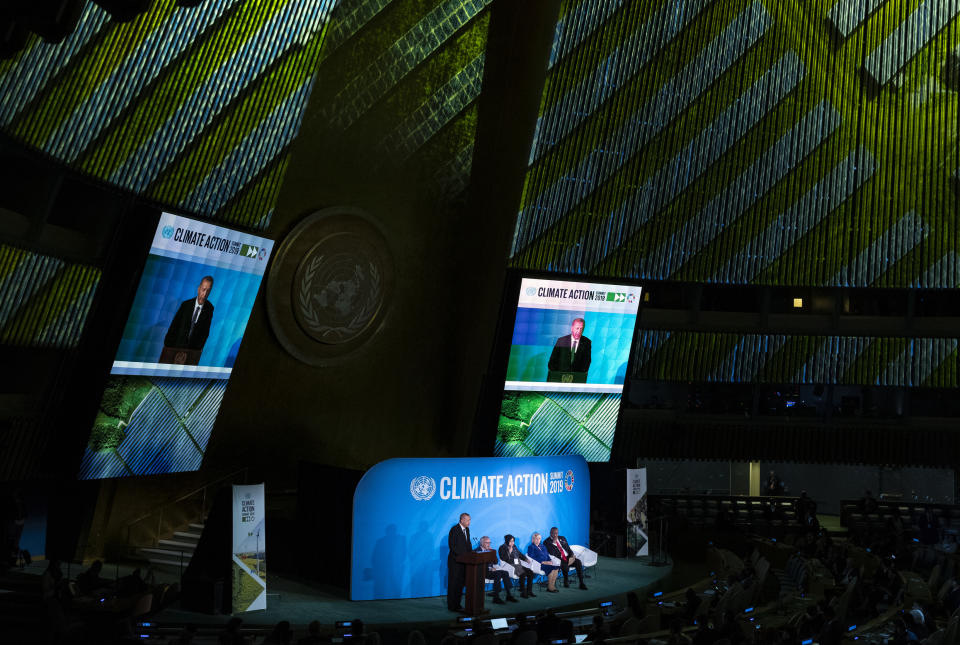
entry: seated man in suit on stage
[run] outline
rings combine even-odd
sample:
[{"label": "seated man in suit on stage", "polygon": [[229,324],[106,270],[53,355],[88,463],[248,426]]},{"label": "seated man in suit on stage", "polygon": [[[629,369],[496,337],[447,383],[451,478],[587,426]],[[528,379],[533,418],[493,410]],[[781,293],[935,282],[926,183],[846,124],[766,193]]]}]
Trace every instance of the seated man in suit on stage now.
[{"label": "seated man in suit on stage", "polygon": [[509,534],[504,536],[504,543],[498,548],[498,555],[500,560],[513,567],[515,572],[519,579],[520,598],[536,597],[532,592],[532,583],[534,576],[533,571],[525,565],[532,561],[518,549],[515,544],[515,539],[513,535]]},{"label": "seated man in suit on stage", "polygon": [[550,531],[550,537],[544,542],[549,553],[554,556],[559,558],[561,562],[560,568],[563,574],[564,582],[564,587],[569,587],[569,570],[570,566],[574,566],[577,572],[579,580],[579,588],[584,590],[588,589],[583,581],[583,569],[582,562],[573,554],[565,537],[559,535],[559,529],[553,526]]},{"label": "seated man in suit on stage", "polygon": [[[504,604],[504,600],[500,599],[500,592],[501,586],[504,588],[506,601],[516,602],[518,600],[511,595],[511,581],[508,573],[502,570],[493,568],[494,564],[488,564],[485,574],[485,578],[493,581],[493,603],[498,604]],[[487,535],[480,538],[480,544],[476,550],[478,552],[487,552],[492,551],[490,538]]]}]

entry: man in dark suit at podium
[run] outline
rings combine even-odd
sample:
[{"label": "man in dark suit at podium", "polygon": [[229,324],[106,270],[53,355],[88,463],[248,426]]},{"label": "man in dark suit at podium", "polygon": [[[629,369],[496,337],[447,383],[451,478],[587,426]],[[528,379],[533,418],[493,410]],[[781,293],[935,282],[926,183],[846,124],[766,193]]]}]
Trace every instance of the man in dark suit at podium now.
[{"label": "man in dark suit at podium", "polygon": [[461,599],[466,577],[465,565],[457,562],[457,558],[472,551],[469,528],[471,516],[467,513],[461,513],[459,520],[449,531],[448,540],[449,551],[448,558],[448,582],[447,603],[449,611],[462,612]]},{"label": "man in dark suit at podium", "polygon": [[575,318],[571,325],[571,333],[557,339],[548,362],[548,382],[578,382],[585,383],[591,360],[591,343],[590,339],[582,335],[585,324],[584,318]]},{"label": "man in dark suit at podium", "polygon": [[[199,353],[203,348],[209,334],[214,308],[213,304],[207,299],[212,288],[214,280],[212,276],[204,276],[197,289],[197,297],[182,302],[169,327],[164,339],[164,348],[196,351],[196,358],[199,359]],[[173,352],[165,351],[158,362],[178,362],[167,356]],[[197,364],[191,360],[188,364]]]}]

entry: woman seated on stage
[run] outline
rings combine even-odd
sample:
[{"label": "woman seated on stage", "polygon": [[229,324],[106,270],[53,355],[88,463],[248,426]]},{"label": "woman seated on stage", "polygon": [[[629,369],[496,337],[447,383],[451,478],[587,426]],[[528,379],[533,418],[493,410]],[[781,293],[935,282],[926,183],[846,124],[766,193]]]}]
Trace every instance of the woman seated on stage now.
[{"label": "woman seated on stage", "polygon": [[532,536],[532,544],[528,546],[527,555],[541,564],[543,572],[547,575],[548,581],[548,592],[556,593],[560,591],[555,586],[555,584],[559,570],[558,566],[553,565],[548,552],[545,546],[541,544],[541,535],[535,531]]},{"label": "woman seated on stage", "polygon": [[520,598],[536,597],[532,591],[532,582],[534,575],[532,571],[526,565],[531,562],[530,558],[523,554],[519,550],[515,545],[514,535],[508,534],[504,536],[505,542],[498,548],[498,553],[500,560],[512,566],[519,579]]}]

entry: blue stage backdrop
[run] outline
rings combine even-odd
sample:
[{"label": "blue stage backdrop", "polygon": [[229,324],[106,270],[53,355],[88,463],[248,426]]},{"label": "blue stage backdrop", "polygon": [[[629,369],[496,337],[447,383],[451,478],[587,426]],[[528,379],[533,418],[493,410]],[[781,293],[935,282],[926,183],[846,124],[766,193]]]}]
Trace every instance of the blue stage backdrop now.
[{"label": "blue stage backdrop", "polygon": [[499,548],[505,534],[515,535],[517,545],[525,552],[534,530],[547,537],[551,526],[558,526],[571,544],[588,545],[590,485],[588,465],[581,456],[554,456],[550,457],[439,459],[392,459],[377,464],[364,475],[354,494],[351,578],[351,600],[364,600],[426,597],[446,594],[447,578],[448,530],[457,523],[461,512],[471,513],[471,536],[476,543],[482,535],[490,536],[492,545]]}]

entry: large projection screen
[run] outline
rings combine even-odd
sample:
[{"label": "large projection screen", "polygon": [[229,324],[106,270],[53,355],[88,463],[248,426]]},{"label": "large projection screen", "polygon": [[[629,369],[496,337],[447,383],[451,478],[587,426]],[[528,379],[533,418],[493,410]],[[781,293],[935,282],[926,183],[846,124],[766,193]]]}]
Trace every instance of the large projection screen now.
[{"label": "large projection screen", "polygon": [[162,213],[109,376],[80,469],[81,480],[187,471],[199,469],[259,287],[268,263],[272,240],[171,214]]},{"label": "large projection screen", "polygon": [[609,461],[640,299],[641,288],[637,286],[522,278],[498,424],[495,451],[496,456],[581,455],[589,461]]}]

